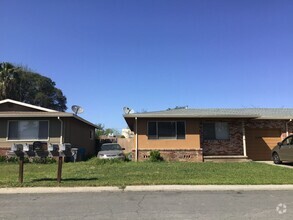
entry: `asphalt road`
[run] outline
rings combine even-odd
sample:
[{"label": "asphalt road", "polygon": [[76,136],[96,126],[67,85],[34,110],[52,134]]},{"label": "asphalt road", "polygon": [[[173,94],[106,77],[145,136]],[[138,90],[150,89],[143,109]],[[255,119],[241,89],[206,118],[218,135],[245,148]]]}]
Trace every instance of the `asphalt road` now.
[{"label": "asphalt road", "polygon": [[230,191],[214,192],[209,192],[113,192],[91,193],[23,194],[0,194],[0,219],[128,219],[228,219],[293,219],[293,191]]}]

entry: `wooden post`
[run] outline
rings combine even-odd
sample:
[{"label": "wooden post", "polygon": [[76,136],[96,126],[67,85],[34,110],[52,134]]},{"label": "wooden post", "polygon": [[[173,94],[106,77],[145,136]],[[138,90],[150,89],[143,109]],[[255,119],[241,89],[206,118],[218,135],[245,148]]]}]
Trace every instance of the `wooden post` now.
[{"label": "wooden post", "polygon": [[60,157],[59,155],[58,164],[57,178],[57,182],[60,183],[61,181],[62,171],[62,167],[63,157]]},{"label": "wooden post", "polygon": [[23,184],[21,183],[23,183],[23,179],[24,165],[24,158],[25,157],[21,156],[19,158],[19,183]]}]

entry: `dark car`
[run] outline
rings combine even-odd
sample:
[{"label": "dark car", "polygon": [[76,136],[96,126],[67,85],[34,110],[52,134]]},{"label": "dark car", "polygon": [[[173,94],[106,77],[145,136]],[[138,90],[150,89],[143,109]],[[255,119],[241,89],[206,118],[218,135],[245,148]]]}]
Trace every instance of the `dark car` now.
[{"label": "dark car", "polygon": [[284,161],[291,162],[293,162],[293,135],[290,135],[281,142],[278,143],[272,150],[272,158],[275,164],[280,164]]}]

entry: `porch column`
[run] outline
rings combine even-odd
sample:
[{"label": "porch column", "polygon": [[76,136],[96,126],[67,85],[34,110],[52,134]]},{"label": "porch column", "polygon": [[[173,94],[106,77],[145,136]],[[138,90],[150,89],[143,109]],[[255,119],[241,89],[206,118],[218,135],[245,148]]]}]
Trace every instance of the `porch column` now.
[{"label": "porch column", "polygon": [[135,117],[135,136],[136,134],[135,141],[136,148],[135,153],[135,160],[137,163],[138,159],[138,137],[137,130],[138,132],[137,125],[137,117]]},{"label": "porch column", "polygon": [[246,147],[246,143],[245,128],[245,123],[243,119],[242,123],[242,127],[243,139],[243,155],[246,156],[247,156]]}]

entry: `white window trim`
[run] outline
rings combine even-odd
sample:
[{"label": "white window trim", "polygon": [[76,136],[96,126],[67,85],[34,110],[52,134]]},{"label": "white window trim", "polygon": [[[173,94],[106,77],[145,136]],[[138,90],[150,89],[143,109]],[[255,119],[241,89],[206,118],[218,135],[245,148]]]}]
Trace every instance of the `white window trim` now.
[{"label": "white window trim", "polygon": [[[160,121],[148,121],[147,124],[147,134],[148,140],[180,140],[186,140],[186,120],[170,121],[164,121],[158,120]],[[174,122],[175,124],[175,132],[176,136],[175,137],[167,138],[159,138],[158,135],[158,123],[160,122],[172,122],[170,123]],[[177,132],[177,122],[184,122],[184,126],[185,132],[184,138],[182,138],[178,139]],[[151,139],[149,137],[149,123],[151,122],[155,122],[156,124],[156,129],[157,131],[156,136],[155,138],[151,138]]]},{"label": "white window trim", "polygon": [[[30,119],[28,120],[8,120],[7,123],[7,130],[6,141],[9,142],[21,142],[28,141],[32,142],[37,141],[49,141],[50,137],[49,138],[50,130],[50,121],[48,120],[34,120]],[[14,121],[47,121],[48,123],[48,138],[46,139],[27,139],[15,140],[7,138],[9,137],[9,123]]]}]

